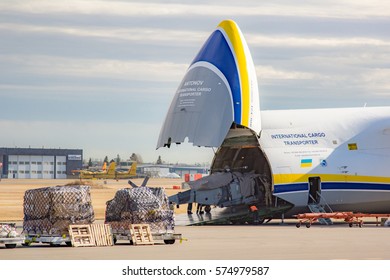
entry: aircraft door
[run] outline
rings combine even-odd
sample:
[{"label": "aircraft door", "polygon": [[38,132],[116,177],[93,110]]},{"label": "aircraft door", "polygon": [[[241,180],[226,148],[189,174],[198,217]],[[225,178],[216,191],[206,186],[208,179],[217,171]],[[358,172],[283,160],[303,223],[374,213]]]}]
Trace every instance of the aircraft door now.
[{"label": "aircraft door", "polygon": [[320,202],[321,196],[320,198],[321,188],[321,178],[319,177],[309,177],[308,181],[309,187],[309,191],[308,204],[317,204]]}]

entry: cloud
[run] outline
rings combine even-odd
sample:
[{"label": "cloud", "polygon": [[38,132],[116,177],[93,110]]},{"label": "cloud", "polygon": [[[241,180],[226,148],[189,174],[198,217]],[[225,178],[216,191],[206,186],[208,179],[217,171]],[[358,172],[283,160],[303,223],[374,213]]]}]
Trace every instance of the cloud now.
[{"label": "cloud", "polygon": [[268,47],[272,46],[282,48],[292,48],[290,47],[299,48],[319,48],[317,47],[326,48],[337,48],[373,46],[378,47],[390,47],[390,40],[379,39],[367,37],[330,37],[325,36],[317,37],[310,37],[306,36],[296,37],[285,35],[276,36],[272,36],[258,35],[249,34],[245,36],[249,45],[254,46]]},{"label": "cloud", "polygon": [[390,83],[389,79],[390,75],[390,69],[386,68],[387,69],[372,69],[364,75],[361,77],[364,82],[366,85],[366,89],[370,91],[373,95],[377,95],[386,97],[390,97]]},{"label": "cloud", "polygon": [[66,57],[43,55],[0,55],[0,60],[4,64],[11,64],[22,72],[37,75],[52,76],[56,75],[61,76],[72,76],[82,78],[90,77],[97,78],[134,80],[137,81],[175,81],[184,73],[188,65],[169,62],[143,61],[130,60],[98,59],[90,59]]},{"label": "cloud", "polygon": [[341,2],[335,0],[331,1],[310,3],[311,2],[297,3],[289,1],[267,2],[260,3],[256,0],[238,5],[236,1],[212,1],[208,3],[193,4],[169,3],[162,1],[147,2],[149,3],[132,1],[128,2],[118,1],[81,1],[77,0],[59,1],[43,0],[39,1],[27,2],[23,0],[17,1],[2,1],[0,4],[0,10],[7,12],[29,13],[34,14],[43,14],[47,13],[85,15],[112,15],[121,16],[154,17],[179,16],[183,17],[198,16],[208,16],[231,17],[231,15],[240,16],[261,16],[270,15],[289,16],[310,17],[343,18],[387,17],[390,7],[390,3],[379,0],[365,1],[354,1],[350,0]]},{"label": "cloud", "polygon": [[201,0],[186,4],[181,1],[94,1],[10,0],[0,2],[0,34],[2,41],[0,59],[0,91],[2,106],[0,126],[3,136],[2,145],[61,147],[82,147],[87,157],[106,156],[115,157],[119,153],[123,159],[127,153],[138,152],[147,160],[155,160],[160,152],[164,160],[180,160],[183,156],[191,162],[198,161],[199,154],[190,144],[188,149],[178,148],[154,150],[159,130],[172,97],[190,62],[220,20],[233,17],[241,26],[253,57],[259,82],[261,104],[268,109],[285,108],[336,107],[369,104],[389,104],[390,85],[388,81],[390,57],[390,38],[387,32],[389,3],[377,0],[369,1],[336,0],[311,2],[307,1],[292,2],[288,0],[268,1]]},{"label": "cloud", "polygon": [[323,79],[324,77],[318,74],[314,73],[307,72],[293,71],[284,70],[280,69],[276,69],[275,67],[269,66],[256,66],[255,69],[259,80],[263,81],[266,80],[300,80],[319,79]]},{"label": "cloud", "polygon": [[71,26],[52,25],[28,24],[3,23],[0,27],[0,30],[7,31],[24,33],[54,35],[64,35],[80,37],[89,37],[120,40],[122,41],[137,42],[144,41],[148,43],[159,44],[167,44],[172,45],[173,42],[180,42],[180,44],[189,44],[203,40],[208,37],[208,33],[202,32],[183,30],[171,30],[156,28],[116,27],[108,27],[80,26],[71,25]]},{"label": "cloud", "polygon": [[[81,120],[78,122],[56,121],[8,121],[0,120],[0,125],[2,132],[2,146],[10,147],[53,148],[78,148],[84,150],[84,158],[103,158],[107,155],[110,158],[115,158],[118,153],[123,159],[128,158],[133,152],[141,154],[144,161],[149,162],[156,161],[160,154],[164,160],[174,163],[179,162],[186,162],[190,163],[199,162],[209,162],[212,158],[212,149],[201,149],[185,144],[181,147],[173,149],[162,148],[156,151],[157,140],[160,127],[158,123],[149,125],[135,121],[130,121],[118,123],[106,122],[99,120],[85,122]],[[197,153],[188,158],[183,158],[183,152],[193,151],[197,149]],[[45,135],[44,139],[41,135]]]}]

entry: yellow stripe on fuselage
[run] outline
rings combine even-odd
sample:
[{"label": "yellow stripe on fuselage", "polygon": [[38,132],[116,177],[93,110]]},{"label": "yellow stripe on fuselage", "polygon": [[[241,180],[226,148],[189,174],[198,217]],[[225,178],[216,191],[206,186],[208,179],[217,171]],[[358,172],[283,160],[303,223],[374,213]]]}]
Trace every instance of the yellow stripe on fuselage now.
[{"label": "yellow stripe on fuselage", "polygon": [[310,176],[311,177],[320,177],[322,182],[346,182],[379,183],[390,183],[390,177],[368,176],[353,175],[333,174],[273,174],[274,185],[280,184],[299,183],[307,183]]},{"label": "yellow stripe on fuselage", "polygon": [[223,28],[229,38],[233,48],[234,49],[233,54],[236,59],[236,62],[238,66],[241,90],[241,125],[248,127],[249,123],[249,118],[250,96],[249,89],[250,91],[249,82],[249,77],[247,67],[247,61],[245,53],[241,36],[237,26],[232,20],[226,20],[220,23],[219,27]]}]

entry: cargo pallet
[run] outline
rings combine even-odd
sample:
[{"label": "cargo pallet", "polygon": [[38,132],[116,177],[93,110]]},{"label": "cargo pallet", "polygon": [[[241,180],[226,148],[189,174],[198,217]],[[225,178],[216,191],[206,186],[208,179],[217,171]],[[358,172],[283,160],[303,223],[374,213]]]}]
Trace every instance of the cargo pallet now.
[{"label": "cargo pallet", "polygon": [[[166,244],[174,244],[176,240],[182,240],[182,235],[180,234],[169,231],[165,232],[152,232],[152,235],[153,241],[162,241]],[[131,233],[126,231],[126,233],[113,233],[114,245],[119,240],[125,240],[129,241],[132,246],[133,244]]]}]

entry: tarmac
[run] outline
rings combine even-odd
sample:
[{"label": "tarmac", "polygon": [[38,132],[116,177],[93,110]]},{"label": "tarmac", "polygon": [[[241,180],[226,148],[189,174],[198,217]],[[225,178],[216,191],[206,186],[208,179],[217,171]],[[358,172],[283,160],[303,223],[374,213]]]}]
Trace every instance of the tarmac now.
[{"label": "tarmac", "polygon": [[377,226],[372,223],[366,224],[361,228],[355,226],[351,228],[346,223],[340,223],[329,226],[314,224],[309,228],[304,227],[296,228],[296,220],[289,220],[282,224],[276,220],[268,224],[258,225],[249,225],[177,226],[174,232],[182,234],[182,240],[177,240],[172,246],[156,242],[155,245],[145,245],[135,246],[126,240],[119,240],[116,245],[107,247],[68,247],[64,245],[59,247],[51,247],[47,244],[34,243],[30,246],[18,246],[14,249],[6,249],[0,244],[0,260],[7,260],[274,260],[390,260],[390,248],[389,241],[390,227]]},{"label": "tarmac", "polygon": [[[274,220],[264,225],[215,225],[185,226],[186,214],[181,213],[186,209],[182,209],[176,213],[177,220],[175,232],[182,235],[182,240],[178,240],[172,245],[157,243],[153,245],[134,246],[125,240],[120,240],[116,245],[108,247],[68,247],[64,245],[59,247],[51,247],[47,244],[34,243],[30,246],[18,246],[13,249],[6,249],[4,245],[0,243],[0,260],[390,260],[390,227],[377,226],[373,220],[366,221],[362,228],[355,226],[351,228],[346,223],[338,222],[329,226],[314,224],[309,228],[304,227],[296,228],[297,220]],[[66,183],[57,181],[1,180],[0,185],[0,222],[11,221],[16,221],[18,233],[22,231],[23,211],[23,194],[26,189]],[[120,182],[106,182],[100,187],[95,185],[91,191],[94,207],[96,211],[96,222],[103,222],[105,206],[105,202],[113,197],[117,189],[126,187],[127,180]],[[150,185],[165,186],[170,195],[172,192],[172,185],[179,185],[180,181],[152,181]]]}]

